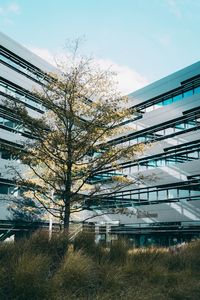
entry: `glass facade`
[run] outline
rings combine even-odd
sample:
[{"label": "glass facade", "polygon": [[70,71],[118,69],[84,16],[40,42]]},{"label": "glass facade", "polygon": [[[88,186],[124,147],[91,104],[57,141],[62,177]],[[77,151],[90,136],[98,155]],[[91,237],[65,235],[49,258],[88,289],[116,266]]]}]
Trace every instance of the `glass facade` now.
[{"label": "glass facade", "polygon": [[[191,97],[194,95],[200,94],[200,85],[199,78],[196,83],[194,81],[193,84],[194,85],[192,88],[188,89],[181,88],[180,92],[173,92],[168,96],[159,97],[158,100],[154,99],[155,100],[149,100],[148,103],[142,105],[138,105],[137,108],[140,109],[140,106],[143,112],[143,113],[148,112],[150,112],[169,105],[176,102],[186,98]],[[149,103],[153,102],[152,103],[152,104]]]},{"label": "glass facade", "polygon": [[20,59],[13,54],[11,54],[0,48],[0,63],[2,63],[21,73],[25,76],[35,81],[40,84],[44,84],[47,83],[48,78],[46,74],[40,70],[35,68],[36,67],[31,66],[31,64],[21,59]]},{"label": "glass facade", "polygon": [[40,111],[40,112],[44,112],[44,107],[39,103],[39,99],[34,98],[30,93],[26,92],[18,87],[19,88],[9,85],[8,83],[0,81],[0,94],[6,98],[9,97],[15,98],[17,101],[22,102],[26,105],[30,107]]},{"label": "glass facade", "polygon": [[[121,162],[119,170],[115,170],[109,166],[90,179],[90,183],[103,183],[108,188],[113,175],[126,176],[134,180],[131,187],[121,190],[111,196],[105,193],[100,205],[95,199],[90,203],[90,208],[95,210],[100,209],[126,208],[133,212],[135,208],[140,210],[139,214],[131,214],[131,217],[125,215],[118,218],[121,223],[136,223],[141,226],[150,228],[150,224],[162,225],[167,224],[174,224],[188,221],[195,222],[200,221],[200,126],[200,62],[177,72],[176,76],[172,75],[135,92],[130,95],[131,107],[136,111],[131,120],[127,120],[120,126],[131,125],[128,132],[119,137],[115,137],[109,144],[135,145],[145,142],[148,146],[136,161],[134,156],[132,160]],[[26,134],[20,121],[4,107],[3,100],[12,98],[17,102],[25,104],[33,113],[44,113],[45,109],[41,104],[39,99],[29,90],[25,89],[23,82],[43,85],[49,80],[47,76],[48,70],[43,70],[35,66],[34,59],[30,63],[22,57],[19,46],[11,47],[16,50],[16,54],[7,48],[0,33],[1,42],[0,49],[0,65],[15,72],[22,83],[17,85],[12,78],[4,78],[4,74],[0,67],[0,195],[11,195],[15,192],[14,183],[7,173],[5,167],[8,162],[14,159],[6,148],[6,144],[11,144],[15,147],[21,147],[20,138]],[[155,237],[140,236],[148,245]],[[160,109],[160,113],[150,113]],[[31,55],[27,49],[26,55]]]}]

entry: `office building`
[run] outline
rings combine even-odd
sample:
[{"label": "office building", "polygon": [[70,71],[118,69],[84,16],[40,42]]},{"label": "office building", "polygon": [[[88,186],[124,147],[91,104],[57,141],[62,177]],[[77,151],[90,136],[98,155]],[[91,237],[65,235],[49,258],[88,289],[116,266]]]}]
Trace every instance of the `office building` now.
[{"label": "office building", "polygon": [[[148,147],[138,159],[121,163],[121,174],[132,178],[134,182],[129,188],[116,192],[114,196],[103,195],[101,208],[93,202],[93,210],[119,208],[124,208],[124,214],[111,214],[95,220],[99,222],[115,223],[117,225],[109,227],[112,234],[127,234],[131,236],[138,235],[140,238],[150,232],[150,240],[155,232],[162,234],[163,230],[167,231],[171,237],[175,233],[190,238],[199,236],[200,230],[200,92],[200,61],[149,85],[129,95],[129,105],[139,111],[138,117],[129,123],[130,128],[129,132],[115,138],[110,142],[128,144],[147,143]],[[0,38],[0,176],[0,219],[5,219],[7,214],[6,205],[10,194],[15,194],[15,186],[11,174],[7,172],[6,165],[13,159],[6,149],[7,144],[20,148],[21,142],[30,134],[24,131],[13,111],[6,108],[2,103],[3,99],[13,97],[16,101],[25,103],[30,114],[37,116],[45,112],[39,101],[31,94],[34,87],[38,88],[48,80],[47,72],[56,72],[55,68],[25,48],[1,33]],[[97,174],[101,178],[113,174],[113,170],[109,168]],[[21,163],[17,161],[12,162],[16,165]]]}]

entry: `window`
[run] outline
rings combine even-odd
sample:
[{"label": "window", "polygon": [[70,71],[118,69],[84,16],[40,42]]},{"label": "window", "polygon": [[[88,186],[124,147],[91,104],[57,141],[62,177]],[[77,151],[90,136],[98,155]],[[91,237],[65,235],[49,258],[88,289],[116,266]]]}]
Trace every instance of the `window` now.
[{"label": "window", "polygon": [[169,190],[168,191],[168,198],[177,198],[177,189],[171,189]]},{"label": "window", "polygon": [[0,184],[0,194],[8,194],[8,186]]},{"label": "window", "polygon": [[22,94],[23,93],[14,88],[9,86],[2,83],[0,83],[0,91],[14,98],[18,99],[22,102],[26,103],[31,106],[35,108],[39,109],[43,111],[45,110],[43,106],[35,100],[31,99],[31,96],[27,95],[26,93]]},{"label": "window", "polygon": [[173,102],[176,102],[182,99],[182,93],[173,97]]},{"label": "window", "polygon": [[185,128],[185,124],[183,123],[178,123],[180,124],[176,124],[175,127],[177,129],[179,129],[184,130]]},{"label": "window", "polygon": [[157,192],[149,192],[149,201],[157,201]]},{"label": "window", "polygon": [[182,92],[172,97],[167,98],[167,99],[165,98],[161,101],[157,103],[152,104],[152,105],[145,108],[145,112],[149,112],[157,109],[163,106],[166,106],[181,100],[184,98],[186,98],[192,96],[194,94],[199,94],[200,92],[200,86],[193,89],[191,89],[182,93]]},{"label": "window", "polygon": [[186,97],[189,97],[193,95],[193,90],[191,90],[184,92],[183,95],[184,99]]},{"label": "window", "polygon": [[190,192],[189,189],[179,189],[179,197],[181,198],[184,197],[182,198],[189,197]]},{"label": "window", "polygon": [[159,190],[158,193],[158,200],[163,200],[167,198],[167,191],[165,190]]},{"label": "window", "polygon": [[157,162],[157,166],[160,167],[165,166],[165,159],[158,159]]},{"label": "window", "polygon": [[173,102],[172,98],[169,98],[163,101],[163,106],[165,106],[171,104]]},{"label": "window", "polygon": [[5,126],[9,128],[17,129],[17,127],[20,127],[20,123],[15,121],[10,120],[4,117],[0,117],[0,125],[1,125]]},{"label": "window", "polygon": [[7,119],[4,119],[4,126],[11,128],[15,127],[14,126],[14,123],[11,121]]},{"label": "window", "polygon": [[139,195],[141,201],[147,200],[148,198],[148,194],[145,192],[141,193]]},{"label": "window", "polygon": [[174,157],[168,157],[166,160],[166,165],[170,166],[168,165],[174,165],[176,162],[176,158]]},{"label": "window", "polygon": [[11,159],[11,154],[6,150],[1,150],[0,154],[1,152],[1,158],[4,159],[8,160]]},{"label": "window", "polygon": [[200,92],[200,85],[198,88],[197,86],[194,90],[194,94],[199,94]]},{"label": "window", "polygon": [[25,74],[24,75],[31,77],[31,78],[39,83],[43,83],[47,82],[47,78],[45,78],[45,74],[43,72],[36,69],[35,69],[26,63],[22,61],[18,61],[17,58],[13,57],[8,54],[1,53],[0,56],[0,60],[5,63],[16,69],[21,72]]},{"label": "window", "polygon": [[149,160],[148,163],[147,163],[149,168],[153,168],[157,166],[156,164],[156,160]]}]

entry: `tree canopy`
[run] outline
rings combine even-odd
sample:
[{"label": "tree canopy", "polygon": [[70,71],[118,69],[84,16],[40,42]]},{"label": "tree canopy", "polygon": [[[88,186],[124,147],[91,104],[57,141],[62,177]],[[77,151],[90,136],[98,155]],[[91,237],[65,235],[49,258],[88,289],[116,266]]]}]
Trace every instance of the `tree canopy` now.
[{"label": "tree canopy", "polygon": [[89,206],[95,198],[101,203],[101,196],[105,190],[113,193],[130,183],[129,179],[121,175],[114,175],[109,178],[113,181],[110,187],[102,181],[95,181],[95,176],[109,166],[116,170],[120,170],[120,160],[133,159],[138,151],[142,150],[142,145],[115,144],[110,141],[118,135],[124,134],[126,127],[120,125],[133,116],[134,112],[127,108],[127,99],[118,92],[113,79],[114,74],[109,70],[101,70],[91,58],[80,57],[77,53],[77,43],[75,49],[69,60],[62,64],[56,74],[49,74],[49,82],[33,92],[44,109],[44,114],[33,114],[28,111],[25,104],[9,100],[9,108],[14,110],[28,136],[21,149],[14,150],[22,163],[27,166],[26,171],[15,170],[17,174],[17,183],[21,188],[24,198],[33,199],[38,206],[51,213],[54,217],[58,217],[64,223],[64,228],[68,229],[70,214]]}]

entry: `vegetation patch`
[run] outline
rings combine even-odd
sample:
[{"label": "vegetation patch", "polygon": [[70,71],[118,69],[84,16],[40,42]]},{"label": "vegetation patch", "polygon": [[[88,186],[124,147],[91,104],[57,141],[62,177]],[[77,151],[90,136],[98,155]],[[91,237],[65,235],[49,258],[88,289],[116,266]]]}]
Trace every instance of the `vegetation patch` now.
[{"label": "vegetation patch", "polygon": [[187,245],[179,252],[171,252],[167,249],[152,248],[140,249],[131,249],[126,241],[122,240],[117,241],[109,246],[104,247],[100,245],[95,244],[91,234],[82,234],[77,237],[74,245],[69,245],[68,240],[65,235],[53,236],[51,241],[45,232],[40,232],[27,239],[22,240],[14,243],[0,243],[0,299],[11,300],[32,300],[50,300],[72,299],[110,300],[114,299],[137,300],[180,300],[196,300],[200,299],[200,261],[199,257],[200,249],[200,241],[193,242]]}]

